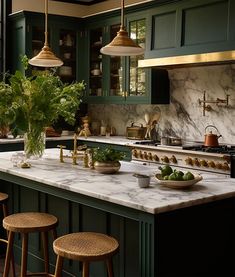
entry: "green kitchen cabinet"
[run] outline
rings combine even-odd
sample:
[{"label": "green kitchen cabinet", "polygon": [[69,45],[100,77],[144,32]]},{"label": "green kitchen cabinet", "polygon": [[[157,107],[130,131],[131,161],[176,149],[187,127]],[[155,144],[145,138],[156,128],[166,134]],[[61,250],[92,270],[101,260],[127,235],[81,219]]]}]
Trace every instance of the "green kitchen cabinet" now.
[{"label": "green kitchen cabinet", "polygon": [[231,0],[183,0],[181,1],[177,1],[148,10],[147,24],[149,27],[146,36],[146,45],[145,58],[150,58],[165,57],[183,55],[221,51],[234,50],[235,36],[235,31],[234,27],[235,23],[235,1]]},{"label": "green kitchen cabinet", "polygon": [[[87,47],[89,51],[87,54],[87,64],[88,64],[86,81],[87,85],[87,94],[86,101],[89,103],[103,103],[126,104],[169,104],[169,81],[167,71],[158,69],[146,69],[138,68],[138,60],[144,58],[144,56],[127,57],[123,57],[103,55],[100,52],[101,47],[109,43],[116,35],[120,28],[120,18],[118,17],[101,21],[96,17],[86,26],[87,38]],[[146,13],[136,13],[126,17],[126,24],[130,37],[137,43],[144,48],[146,40]],[[94,28],[94,21],[96,23]]]},{"label": "green kitchen cabinet", "polygon": [[[79,58],[78,51],[79,46],[78,42],[80,34],[79,25],[80,19],[66,16],[50,15],[48,17],[48,36],[49,44],[52,50],[57,56],[63,60],[64,64],[57,69],[57,73],[64,82],[71,82],[78,79],[78,62]],[[24,71],[21,62],[21,57],[25,54],[30,58],[38,54],[43,46],[45,38],[44,37],[44,14],[26,11],[22,11],[10,15],[12,32],[11,37],[13,47],[12,48],[12,66],[11,71],[19,70]],[[32,66],[32,72],[35,73],[40,69]]]}]

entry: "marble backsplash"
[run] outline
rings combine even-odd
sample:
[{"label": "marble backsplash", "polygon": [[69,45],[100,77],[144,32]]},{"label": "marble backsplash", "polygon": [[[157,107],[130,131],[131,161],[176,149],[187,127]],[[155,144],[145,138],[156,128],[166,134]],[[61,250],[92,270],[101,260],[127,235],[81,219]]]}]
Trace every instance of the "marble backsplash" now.
[{"label": "marble backsplash", "polygon": [[[110,126],[115,126],[118,135],[125,135],[126,127],[130,126],[131,122],[143,123],[145,127],[145,121],[144,117],[145,113],[149,113],[153,114],[157,113],[161,114],[160,118],[156,127],[159,137],[166,134],[180,137],[185,140],[200,141],[204,141],[205,128],[209,125],[215,125],[222,137],[218,139],[220,143],[228,143],[235,144],[235,128],[233,128],[235,124],[235,65],[218,65],[212,66],[177,69],[169,70],[171,97],[170,105],[103,105],[101,104],[89,106],[89,114],[93,123],[98,121],[98,125],[102,121]],[[202,106],[199,105],[199,99],[203,100],[203,92],[206,91],[206,100],[214,101],[218,98],[225,99],[227,94],[229,95],[229,106],[212,104],[211,103],[212,111],[206,111],[204,117]],[[216,133],[215,129],[212,133]]]}]

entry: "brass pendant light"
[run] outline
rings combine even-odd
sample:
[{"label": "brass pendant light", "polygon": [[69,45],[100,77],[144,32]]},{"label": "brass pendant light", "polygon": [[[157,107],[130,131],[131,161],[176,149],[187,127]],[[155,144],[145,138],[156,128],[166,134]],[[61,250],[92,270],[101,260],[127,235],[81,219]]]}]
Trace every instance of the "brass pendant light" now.
[{"label": "brass pendant light", "polygon": [[29,64],[40,67],[58,67],[62,65],[63,65],[63,61],[56,57],[55,55],[50,48],[48,42],[48,0],[45,0],[45,40],[44,45],[42,49],[39,53],[39,54],[29,60]]},{"label": "brass pendant light", "polygon": [[107,45],[101,48],[100,52],[103,54],[107,55],[116,56],[132,56],[141,55],[144,53],[144,49],[135,43],[132,39],[128,37],[128,33],[125,28],[124,23],[124,0],[121,0],[121,24],[120,29],[117,33],[116,37]]}]

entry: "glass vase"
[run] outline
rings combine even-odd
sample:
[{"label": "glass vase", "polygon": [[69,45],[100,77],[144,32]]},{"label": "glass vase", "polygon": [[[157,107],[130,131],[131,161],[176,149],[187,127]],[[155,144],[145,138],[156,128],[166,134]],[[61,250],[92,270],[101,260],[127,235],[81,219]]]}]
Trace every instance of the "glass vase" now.
[{"label": "glass vase", "polygon": [[31,131],[24,134],[24,151],[26,158],[31,159],[37,159],[41,158],[44,152],[45,148],[45,136],[46,138],[45,132],[41,132],[31,130]]}]

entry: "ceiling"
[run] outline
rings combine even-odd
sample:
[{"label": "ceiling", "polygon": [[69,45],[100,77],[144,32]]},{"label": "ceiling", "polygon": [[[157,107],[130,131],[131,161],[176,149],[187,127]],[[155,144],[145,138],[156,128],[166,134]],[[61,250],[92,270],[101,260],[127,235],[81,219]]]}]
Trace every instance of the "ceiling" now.
[{"label": "ceiling", "polygon": [[108,0],[55,0],[59,2],[72,3],[83,5],[90,5],[106,1]]}]

